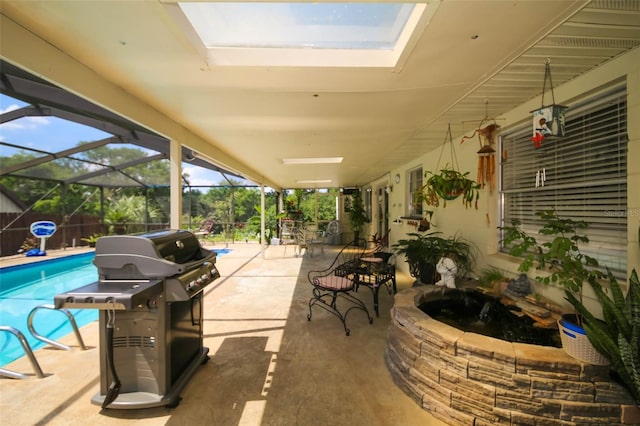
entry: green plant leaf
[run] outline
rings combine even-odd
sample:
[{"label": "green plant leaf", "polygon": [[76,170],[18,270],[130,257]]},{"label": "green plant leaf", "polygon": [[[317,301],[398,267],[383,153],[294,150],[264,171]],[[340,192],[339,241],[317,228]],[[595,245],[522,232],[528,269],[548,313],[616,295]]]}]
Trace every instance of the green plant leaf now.
[{"label": "green plant leaf", "polygon": [[623,335],[618,335],[618,345],[620,349],[620,355],[622,362],[625,367],[625,377],[621,376],[627,385],[633,396],[636,401],[640,401],[640,361],[636,356],[634,359],[632,345],[624,339]]}]

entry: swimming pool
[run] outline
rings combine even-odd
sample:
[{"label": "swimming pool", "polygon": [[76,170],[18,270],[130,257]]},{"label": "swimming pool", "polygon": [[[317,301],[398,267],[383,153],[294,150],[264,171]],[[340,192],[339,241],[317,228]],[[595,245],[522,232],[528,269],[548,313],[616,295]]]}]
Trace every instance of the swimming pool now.
[{"label": "swimming pool", "polygon": [[[42,347],[46,344],[32,337],[27,326],[27,318],[33,307],[44,304],[53,304],[54,295],[91,283],[99,279],[97,269],[93,264],[94,252],[53,259],[49,259],[28,264],[9,267],[0,268],[0,325],[11,326],[22,332],[33,350]],[[41,310],[34,317],[34,328],[40,335],[56,340],[73,331],[65,315],[51,310]],[[1,367],[25,355],[17,337],[5,332],[0,332],[0,367]],[[74,315],[78,328],[98,319],[98,310],[90,309],[68,309]],[[229,252],[231,249],[213,249],[219,257]]]},{"label": "swimming pool", "polygon": [[[94,252],[58,258],[22,265],[8,267],[0,269],[0,324],[14,327],[22,332],[30,345],[34,349],[44,346],[44,343],[34,338],[29,332],[27,326],[27,317],[34,307],[44,304],[53,304],[54,295],[98,280],[97,268],[93,264]],[[35,315],[33,324],[36,331],[40,334],[56,340],[72,331],[66,316],[58,312],[43,310]],[[3,366],[23,356],[24,352],[18,340],[11,334],[4,332],[0,334],[0,366]],[[75,310],[70,310],[74,315],[78,328],[98,319],[98,310]]]}]

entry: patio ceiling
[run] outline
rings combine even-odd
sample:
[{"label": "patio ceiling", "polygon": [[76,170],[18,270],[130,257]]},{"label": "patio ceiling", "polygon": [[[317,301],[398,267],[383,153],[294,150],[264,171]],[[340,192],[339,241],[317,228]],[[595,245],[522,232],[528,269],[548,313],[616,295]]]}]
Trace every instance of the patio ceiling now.
[{"label": "patio ceiling", "polygon": [[[127,92],[206,142],[202,153],[213,158],[219,152],[241,166],[236,168],[248,179],[286,188],[302,187],[299,181],[330,180],[325,186],[360,186],[441,146],[449,122],[455,136],[475,129],[487,114],[496,117],[542,94],[545,60],[551,61],[554,87],[560,85],[640,45],[640,2],[631,0],[601,1],[560,0],[552,2],[518,1],[476,1],[454,0],[428,1],[429,20],[419,29],[420,33],[396,67],[309,66],[239,66],[214,63],[191,43],[176,15],[176,1],[38,1],[2,0],[3,23],[14,23],[100,75],[116,88]],[[29,43],[16,50],[10,44],[22,42],[3,35],[2,58],[16,66],[37,71],[43,78],[60,72],[53,64],[36,63],[29,55]],[[344,157],[341,164],[285,165],[281,160],[286,157]],[[94,93],[80,81],[67,80],[64,87],[83,97]],[[130,119],[152,129],[154,124],[142,115]],[[119,111],[117,102],[107,105],[111,111]]]}]

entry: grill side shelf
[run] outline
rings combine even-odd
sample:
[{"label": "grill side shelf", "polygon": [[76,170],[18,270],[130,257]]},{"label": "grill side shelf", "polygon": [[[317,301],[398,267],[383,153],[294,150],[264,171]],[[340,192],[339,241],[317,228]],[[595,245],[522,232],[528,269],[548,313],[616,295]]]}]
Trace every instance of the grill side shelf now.
[{"label": "grill side shelf", "polygon": [[54,298],[54,304],[57,309],[63,308],[84,309],[101,309],[132,310],[138,308],[144,307],[145,309],[149,307],[149,302],[162,294],[163,288],[163,280],[154,280],[152,281],[97,281],[64,293],[57,294]]}]

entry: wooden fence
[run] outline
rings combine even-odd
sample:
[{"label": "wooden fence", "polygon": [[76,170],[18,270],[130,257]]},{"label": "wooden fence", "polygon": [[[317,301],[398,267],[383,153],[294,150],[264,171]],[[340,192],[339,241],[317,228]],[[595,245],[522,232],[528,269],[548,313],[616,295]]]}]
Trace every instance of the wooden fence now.
[{"label": "wooden fence", "polygon": [[[29,212],[20,217],[20,213],[0,213],[0,256],[5,256],[17,254],[27,239],[33,237],[30,231],[30,224],[37,221],[51,221],[57,224],[57,231],[53,236],[47,239],[46,248],[55,249],[89,244],[81,239],[96,233],[105,233],[105,228],[101,225],[99,216],[85,215],[74,215],[64,223],[62,215]],[[39,248],[39,239],[37,243]]]},{"label": "wooden fence", "polygon": [[[88,242],[81,240],[95,234],[105,235],[109,233],[109,226],[100,223],[100,217],[91,215],[75,215],[69,218],[65,224],[62,215],[28,212],[20,217],[20,213],[0,213],[0,256],[6,256],[18,254],[26,240],[35,238],[30,231],[30,224],[37,221],[51,221],[57,224],[57,231],[53,236],[47,239],[46,249],[59,249],[77,246],[89,246]],[[146,224],[142,223],[127,223],[126,232],[130,233],[147,231],[167,228],[169,224],[163,223]],[[38,238],[36,243],[38,248],[40,243]]]}]

